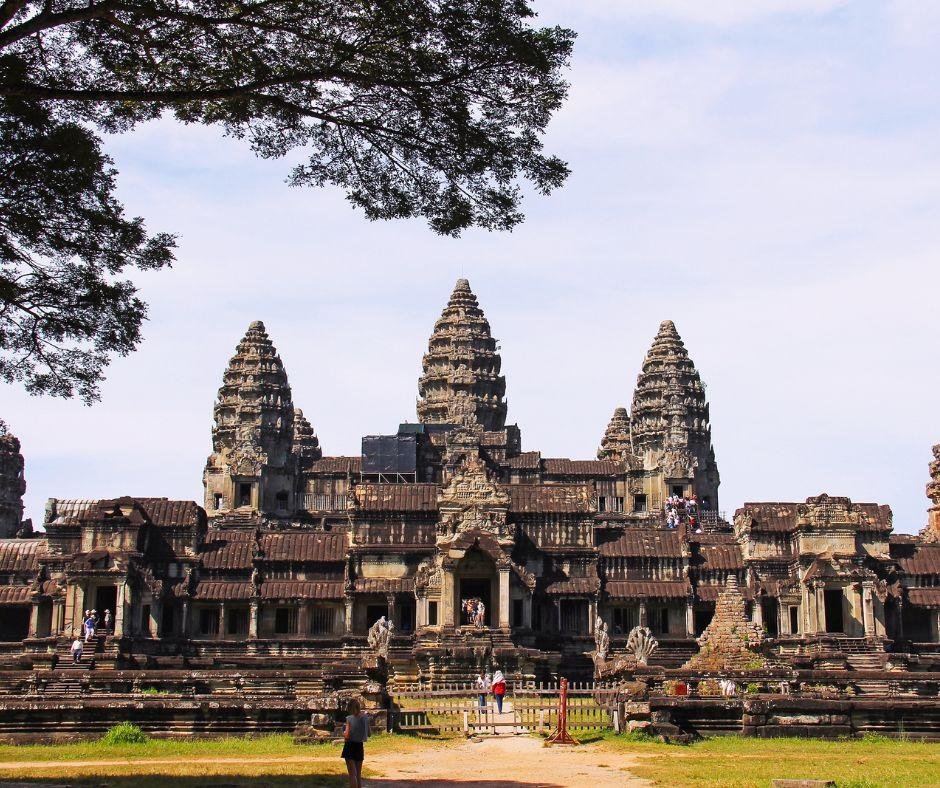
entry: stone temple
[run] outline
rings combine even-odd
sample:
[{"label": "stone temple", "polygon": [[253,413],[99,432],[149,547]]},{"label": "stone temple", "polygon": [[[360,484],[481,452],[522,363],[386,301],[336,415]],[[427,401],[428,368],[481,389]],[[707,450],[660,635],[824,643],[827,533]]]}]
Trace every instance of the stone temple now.
[{"label": "stone temple", "polygon": [[[225,369],[216,402],[202,503],[125,495],[106,500],[48,500],[43,534],[21,529],[23,470],[18,441],[5,431],[0,440],[0,556],[0,636],[3,659],[44,659],[51,651],[65,655],[86,609],[113,611],[114,633],[98,664],[129,668],[193,665],[221,669],[295,665],[328,673],[352,664],[366,648],[367,630],[383,615],[394,624],[388,658],[393,681],[464,680],[482,664],[497,663],[511,677],[591,676],[596,621],[605,622],[615,653],[635,626],[648,626],[660,644],[649,662],[675,668],[695,654],[723,587],[737,584],[748,616],[777,660],[806,667],[830,665],[938,664],[940,652],[940,446],[931,471],[929,525],[919,537],[893,534],[890,507],[822,494],[797,502],[749,502],[727,519],[719,506],[719,475],[704,384],[672,321],[662,322],[642,363],[629,408],[615,401],[595,459],[554,458],[523,448],[521,429],[507,422],[506,381],[491,327],[467,281],[460,278],[432,331],[418,384],[417,420],[362,439],[361,454],[340,457],[324,453],[309,418],[296,406],[284,364],[262,322],[252,322]],[[464,612],[467,600],[483,603],[482,621],[473,626]]]}]

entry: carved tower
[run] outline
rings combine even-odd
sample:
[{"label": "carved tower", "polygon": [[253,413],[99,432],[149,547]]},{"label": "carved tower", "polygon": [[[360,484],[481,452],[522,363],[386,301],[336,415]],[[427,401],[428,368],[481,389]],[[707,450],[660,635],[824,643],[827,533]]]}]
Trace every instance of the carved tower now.
[{"label": "carved tower", "polygon": [[933,445],[933,454],[934,458],[929,465],[931,479],[927,486],[926,493],[932,504],[928,511],[928,523],[926,527],[921,533],[922,538],[929,543],[940,543],[940,444]]},{"label": "carved tower", "polygon": [[672,321],[663,321],[643,364],[635,389],[630,418],[633,450],[638,455],[649,478],[649,490],[655,502],[675,492],[694,493],[706,509],[718,509],[719,476],[711,439],[711,429],[704,385]]},{"label": "carved tower", "polygon": [[8,538],[16,536],[22,525],[24,507],[22,500],[26,487],[24,476],[24,460],[20,450],[20,441],[9,431],[4,421],[0,420],[0,538]]},{"label": "carved tower", "polygon": [[597,454],[598,460],[610,460],[621,461],[629,459],[633,453],[630,417],[625,407],[618,407],[614,412],[603,437]]},{"label": "carved tower", "polygon": [[297,459],[293,451],[294,433],[299,432],[304,452],[320,451],[312,430],[301,414],[299,426],[295,425],[295,412],[284,366],[262,323],[256,320],[248,328],[225,372],[214,409],[213,452],[208,459],[204,475],[205,507],[209,517],[240,507],[271,513],[289,513],[294,507],[294,484]]},{"label": "carved tower", "polygon": [[459,279],[429,341],[429,349],[422,362],[423,373],[419,381],[419,397],[417,413],[420,422],[461,424],[469,427],[478,426],[487,431],[504,430],[506,420],[505,379],[500,373],[501,359],[496,350],[496,340],[490,335],[490,326],[466,279]]}]

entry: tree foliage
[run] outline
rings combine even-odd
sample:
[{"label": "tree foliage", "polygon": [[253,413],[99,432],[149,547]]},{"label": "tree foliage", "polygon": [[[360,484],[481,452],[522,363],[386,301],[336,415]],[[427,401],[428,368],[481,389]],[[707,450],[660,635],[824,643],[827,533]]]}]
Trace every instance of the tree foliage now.
[{"label": "tree foliage", "polygon": [[[305,158],[289,175],[291,185],[338,186],[369,219],[424,217],[435,232],[454,236],[470,226],[506,231],[520,222],[523,184],[545,194],[565,181],[566,163],[543,152],[542,134],[568,90],[563,77],[575,35],[565,28],[537,28],[526,0],[0,0],[0,90],[4,176],[0,197],[20,218],[0,221],[2,260],[0,351],[16,351],[0,362],[0,377],[25,380],[31,391],[95,398],[95,383],[109,352],[127,353],[137,343],[143,307],[130,283],[112,279],[125,267],[153,268],[170,263],[172,239],[162,234],[148,239],[140,219],[126,221],[113,195],[114,171],[87,125],[117,133],[168,113],[187,123],[219,124],[228,134],[246,139],[260,157],[278,157],[300,148]],[[83,349],[61,341],[71,338],[91,344]]]}]

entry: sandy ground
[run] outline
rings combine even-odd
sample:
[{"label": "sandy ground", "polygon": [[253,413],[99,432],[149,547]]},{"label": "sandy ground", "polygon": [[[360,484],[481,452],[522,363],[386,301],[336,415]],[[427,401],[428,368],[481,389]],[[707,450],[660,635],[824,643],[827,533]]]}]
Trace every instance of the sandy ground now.
[{"label": "sandy ground", "polygon": [[[367,748],[366,766],[376,776],[363,780],[368,788],[406,788],[412,786],[423,788],[518,788],[586,786],[590,788],[637,788],[651,784],[633,777],[629,768],[637,762],[636,757],[602,751],[591,745],[572,747],[545,747],[541,740],[528,736],[502,736],[475,740],[459,741],[450,746],[407,752],[383,752],[370,759]],[[74,760],[66,763],[79,773],[85,768],[168,763],[168,759],[129,760]],[[4,770],[23,769],[62,768],[64,761],[37,761],[30,762],[0,763],[0,780]],[[270,763],[270,758],[191,758],[179,763],[228,763],[257,764]],[[280,757],[279,762],[300,762],[335,761],[335,756],[330,758]]]}]

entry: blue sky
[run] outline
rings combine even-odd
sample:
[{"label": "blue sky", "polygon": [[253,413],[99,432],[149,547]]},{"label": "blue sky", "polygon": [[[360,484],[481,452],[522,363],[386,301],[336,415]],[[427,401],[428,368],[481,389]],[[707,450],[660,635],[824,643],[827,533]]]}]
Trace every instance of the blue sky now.
[{"label": "blue sky", "polygon": [[936,300],[940,238],[940,5],[923,2],[840,2],[836,0],[585,0],[535,3],[543,20],[577,29],[570,101],[551,125],[546,145],[573,167],[568,185],[549,198],[528,198],[526,223],[509,235],[473,231],[458,240],[434,237],[422,222],[368,223],[334,190],[298,190],[284,185],[291,161],[258,161],[245,146],[213,129],[159,121],[108,141],[128,213],[146,217],[149,228],[179,233],[178,264],[172,269],[138,278],[151,312],[140,351],[111,365],[98,406],[31,398],[12,387],[0,388],[0,412],[24,443],[28,515],[40,521],[46,498],[153,495],[202,500],[201,474],[210,444],[212,406],[226,362],[251,320],[263,319],[287,367],[294,394],[330,454],[358,454],[360,435],[389,431],[415,415],[416,384],[428,336],[457,276],[468,276],[501,343],[511,420],[522,427],[524,447],[551,456],[592,457],[614,407],[629,404],[639,366],[661,320],[674,319],[708,387],[723,507],[729,514],[746,500],[801,500],[824,491],[892,505],[897,531],[913,532],[925,525],[927,467],[931,445],[939,440]]}]

